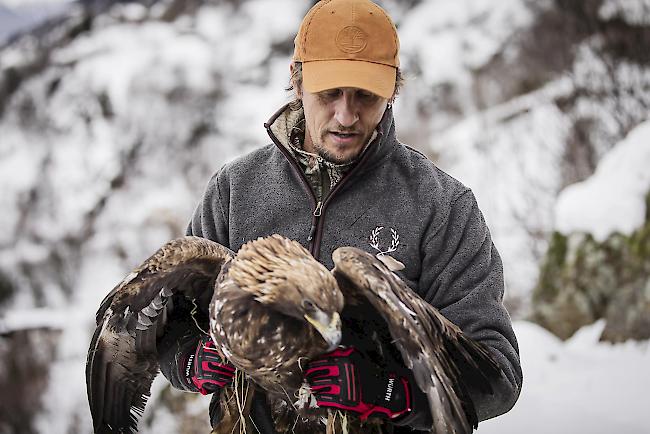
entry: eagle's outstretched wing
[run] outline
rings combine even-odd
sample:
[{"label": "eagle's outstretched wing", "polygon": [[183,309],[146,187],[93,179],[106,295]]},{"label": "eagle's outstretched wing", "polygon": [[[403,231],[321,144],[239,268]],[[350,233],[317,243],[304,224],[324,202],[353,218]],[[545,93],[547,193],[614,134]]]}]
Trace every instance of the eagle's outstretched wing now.
[{"label": "eagle's outstretched wing", "polygon": [[169,298],[175,294],[182,294],[192,300],[201,299],[207,306],[214,289],[214,283],[223,265],[233,257],[233,253],[228,249],[214,242],[199,237],[183,237],[167,243],[130,274],[108,294],[101,304],[96,316],[97,326],[91,341],[86,366],[87,391],[95,433],[134,433],[137,428],[137,419],[143,412],[153,379],[158,372],[156,338],[165,325]]},{"label": "eagle's outstretched wing", "polygon": [[418,386],[428,396],[433,422],[431,432],[438,434],[446,433],[461,434],[471,433],[478,423],[476,412],[465,385],[471,382],[472,386],[490,394],[491,390],[488,378],[501,376],[500,369],[486,348],[464,335],[460,329],[440,314],[438,310],[420,298],[394,274],[372,255],[352,247],[341,247],[332,254],[335,266],[333,272],[346,299],[365,297],[387,322],[390,333],[403,358],[406,367],[412,370]]}]

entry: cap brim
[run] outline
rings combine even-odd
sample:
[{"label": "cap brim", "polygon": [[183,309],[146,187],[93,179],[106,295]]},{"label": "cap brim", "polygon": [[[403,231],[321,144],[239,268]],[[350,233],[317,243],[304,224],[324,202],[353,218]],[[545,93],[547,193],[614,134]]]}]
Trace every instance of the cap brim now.
[{"label": "cap brim", "polygon": [[388,99],[393,95],[396,78],[396,68],[388,65],[354,60],[325,60],[304,62],[302,66],[303,76],[303,86],[306,91],[314,93],[329,89],[343,87],[353,87],[366,90]]}]

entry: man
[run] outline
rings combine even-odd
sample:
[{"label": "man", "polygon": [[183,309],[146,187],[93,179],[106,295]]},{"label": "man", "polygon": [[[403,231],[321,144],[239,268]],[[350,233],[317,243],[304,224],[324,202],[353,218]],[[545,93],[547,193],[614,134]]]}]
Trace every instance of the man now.
[{"label": "man", "polygon": [[[237,251],[246,241],[277,233],[300,242],[325,266],[332,268],[331,254],[339,246],[352,246],[390,257],[405,267],[398,273],[405,283],[473,338],[489,347],[505,375],[493,385],[494,394],[488,396],[469,390],[481,421],[509,411],[518,397],[522,379],[516,340],[502,300],[504,287],[501,262],[471,190],[437,168],[425,156],[397,141],[391,105],[400,86],[398,35],[394,25],[384,10],[368,0],[325,0],[316,4],[305,17],[296,38],[290,80],[297,99],[274,114],[265,126],[273,143],[225,165],[210,181],[189,225],[188,234],[209,238]],[[341,408],[354,413],[382,417],[395,425],[425,430],[432,422],[425,398],[404,366],[395,366],[393,371],[405,376],[388,404],[376,405],[387,383],[368,357],[346,347],[312,362],[312,367],[344,360],[357,365],[365,402],[344,403],[313,388],[320,405]],[[162,371],[178,389],[214,393],[213,402],[232,377],[232,367],[212,352],[209,338],[202,336],[187,315],[180,315],[173,320],[160,343]],[[255,416],[258,428],[271,430],[263,403]],[[219,418],[213,405],[210,413],[214,424]]]}]

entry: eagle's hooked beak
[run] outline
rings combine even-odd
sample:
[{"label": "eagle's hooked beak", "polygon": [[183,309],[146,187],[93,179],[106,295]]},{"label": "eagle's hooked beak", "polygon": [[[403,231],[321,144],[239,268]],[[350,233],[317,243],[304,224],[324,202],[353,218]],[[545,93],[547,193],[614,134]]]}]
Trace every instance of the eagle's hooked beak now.
[{"label": "eagle's hooked beak", "polygon": [[312,326],[314,326],[328,344],[328,352],[337,348],[341,340],[342,335],[341,328],[341,321],[338,312],[334,312],[331,318],[321,310],[318,310],[311,315],[305,314],[304,317]]}]

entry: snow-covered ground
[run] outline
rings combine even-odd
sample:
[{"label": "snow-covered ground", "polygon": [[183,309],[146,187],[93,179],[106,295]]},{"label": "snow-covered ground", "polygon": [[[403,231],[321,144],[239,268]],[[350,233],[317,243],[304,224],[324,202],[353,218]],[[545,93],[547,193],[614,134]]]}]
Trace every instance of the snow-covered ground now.
[{"label": "snow-covered ground", "polygon": [[521,363],[524,374],[524,382],[519,401],[510,412],[500,417],[479,424],[478,434],[545,434],[549,433],[560,434],[650,434],[650,420],[648,413],[650,382],[650,346],[648,342],[630,342],[615,345],[597,341],[605,324],[601,321],[583,328],[564,343],[544,329],[532,323],[517,320],[514,325],[520,346]]}]

